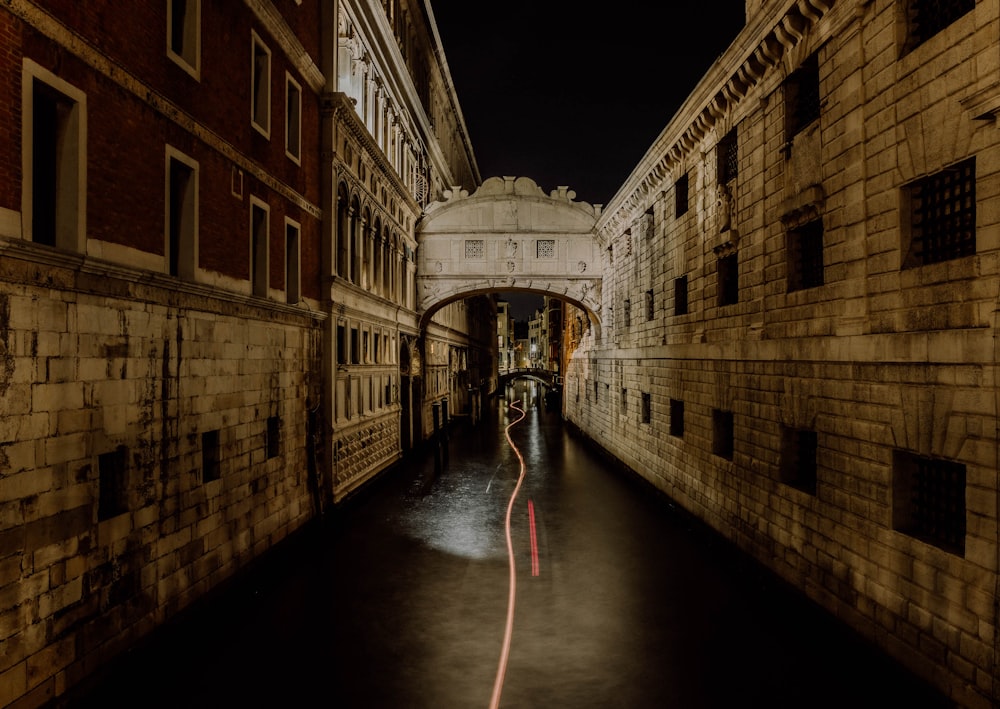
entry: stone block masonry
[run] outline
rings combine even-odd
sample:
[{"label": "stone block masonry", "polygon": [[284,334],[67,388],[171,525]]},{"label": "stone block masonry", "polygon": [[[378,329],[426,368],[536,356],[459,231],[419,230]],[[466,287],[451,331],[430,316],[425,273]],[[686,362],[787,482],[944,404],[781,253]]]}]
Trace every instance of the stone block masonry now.
[{"label": "stone block masonry", "polygon": [[[147,287],[139,298],[122,299],[112,295],[119,284],[109,283],[105,292],[80,289],[54,290],[26,280],[0,282],[0,479],[4,492],[0,510],[0,706],[17,699],[33,705],[55,695],[307,522],[316,512],[307,478],[305,400],[318,397],[318,344],[323,323],[316,316],[234,296],[216,299]],[[73,282],[73,273],[64,270],[59,280]],[[10,254],[0,258],[10,267]]]}]

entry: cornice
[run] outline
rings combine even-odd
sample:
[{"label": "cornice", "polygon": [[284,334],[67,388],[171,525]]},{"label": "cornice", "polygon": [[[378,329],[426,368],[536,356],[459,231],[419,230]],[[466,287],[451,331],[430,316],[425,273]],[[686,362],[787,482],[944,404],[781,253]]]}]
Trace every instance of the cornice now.
[{"label": "cornice", "polygon": [[783,12],[760,14],[755,24],[746,27],[711,69],[671,120],[609,204],[597,226],[598,238],[605,243],[626,228],[637,211],[644,211],[651,199],[662,191],[662,182],[692,154],[697,151],[708,134],[729,119],[754,87],[759,85],[832,9],[837,0],[786,0]]}]

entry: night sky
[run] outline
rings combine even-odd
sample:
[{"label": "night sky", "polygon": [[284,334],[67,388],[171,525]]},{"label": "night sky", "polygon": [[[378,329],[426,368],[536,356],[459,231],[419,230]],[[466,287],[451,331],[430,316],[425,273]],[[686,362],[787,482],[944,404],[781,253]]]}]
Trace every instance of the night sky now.
[{"label": "night sky", "polygon": [[581,2],[566,0],[505,0],[496,4],[470,0],[431,0],[447,59],[483,179],[504,175],[532,177],[546,193],[562,184],[577,192],[576,200],[607,205],[686,98],[744,25],[744,0],[696,0],[692,2],[631,2],[601,7],[602,12],[585,12]]},{"label": "night sky", "polygon": [[[531,177],[547,193],[563,184],[576,192],[576,201],[607,205],[695,86],[744,26],[744,0],[697,0],[693,2],[632,2],[602,7],[602,12],[584,11],[582,3],[568,0],[508,0],[487,4],[476,0],[430,0],[482,178],[507,175]],[[541,302],[537,296],[525,307],[517,294],[505,294],[519,320],[526,319]]]}]

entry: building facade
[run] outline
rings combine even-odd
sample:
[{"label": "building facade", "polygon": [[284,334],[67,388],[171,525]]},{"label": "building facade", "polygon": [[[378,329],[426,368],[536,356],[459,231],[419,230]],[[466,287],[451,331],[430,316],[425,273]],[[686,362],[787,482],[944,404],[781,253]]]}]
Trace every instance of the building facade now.
[{"label": "building facade", "polygon": [[994,707],[998,698],[998,499],[997,376],[1000,135],[995,128],[1000,98],[1000,10],[995,0],[927,3],[916,0],[775,0],[747,3],[748,24],[683,104],[601,216],[597,228],[604,255],[600,328],[582,322],[579,311],[567,311],[565,417],[624,463],[841,619],[965,706]]},{"label": "building facade", "polygon": [[414,292],[415,226],[424,204],[439,198],[444,185],[480,181],[428,3],[399,0],[372,2],[275,0],[217,3],[188,0],[128,4],[127,10],[73,0],[13,1],[0,12],[0,305],[0,705],[37,706],[52,699],[417,446],[430,430],[430,406],[448,400],[455,414],[467,413],[476,399],[473,384],[490,378],[495,357],[493,303],[488,296],[451,304],[419,323]]}]

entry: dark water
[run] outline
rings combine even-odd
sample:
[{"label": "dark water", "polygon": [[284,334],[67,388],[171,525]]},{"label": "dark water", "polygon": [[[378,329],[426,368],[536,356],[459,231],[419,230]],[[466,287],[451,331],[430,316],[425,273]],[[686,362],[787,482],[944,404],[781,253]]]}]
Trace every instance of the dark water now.
[{"label": "dark water", "polygon": [[[186,614],[61,704],[76,707],[226,707],[489,708],[498,669],[508,611],[509,575],[504,519],[521,467],[502,434],[509,415],[500,400],[496,413],[473,428],[462,422],[451,428],[446,458],[430,455],[393,471],[349,502],[324,524],[296,537],[226,590]],[[526,474],[510,515],[516,570],[516,604],[500,707],[629,708],[926,708],[950,706],[935,692],[739,554],[661,497],[619,472],[563,428],[558,416],[534,405],[532,391],[521,384],[515,394],[529,403],[527,417],[511,431],[526,460]],[[538,572],[533,576],[528,504],[534,512]]]}]

